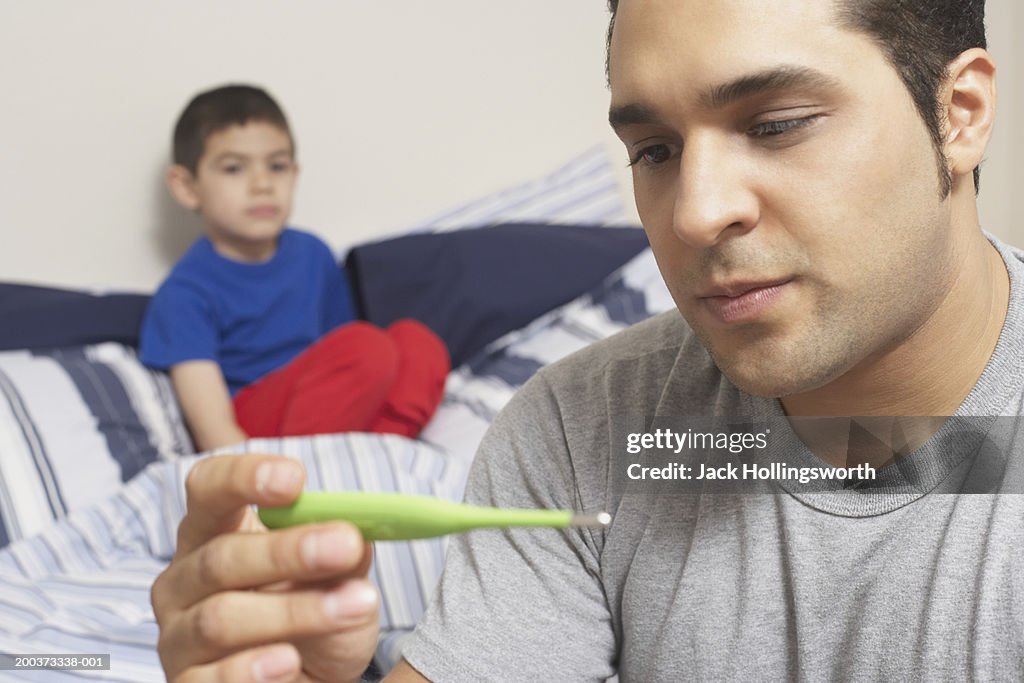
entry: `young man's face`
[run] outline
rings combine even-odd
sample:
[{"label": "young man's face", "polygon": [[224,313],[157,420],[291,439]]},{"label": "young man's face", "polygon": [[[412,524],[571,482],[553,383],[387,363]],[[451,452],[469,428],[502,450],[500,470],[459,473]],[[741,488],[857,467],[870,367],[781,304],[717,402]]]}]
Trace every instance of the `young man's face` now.
[{"label": "young man's face", "polygon": [[246,260],[272,255],[278,238],[290,214],[297,170],[293,157],[293,147],[289,134],[271,123],[254,121],[217,131],[208,137],[193,180],[193,190],[209,236],[219,250],[227,255]]},{"label": "young man's face", "polygon": [[741,388],[762,396],[786,396],[819,387],[909,338],[935,309],[954,276],[957,247],[950,224],[949,202],[940,198],[939,174],[931,138],[899,77],[873,41],[835,25],[830,3],[816,0],[715,0],[622,0],[610,45],[611,119],[632,160],[637,206],[660,268],[678,307],[726,375]]}]

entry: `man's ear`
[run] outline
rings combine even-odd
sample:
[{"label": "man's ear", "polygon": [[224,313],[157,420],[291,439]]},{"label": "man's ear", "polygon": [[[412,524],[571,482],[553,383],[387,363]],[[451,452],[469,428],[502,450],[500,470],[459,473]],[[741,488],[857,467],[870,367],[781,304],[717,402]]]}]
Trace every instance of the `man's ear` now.
[{"label": "man's ear", "polygon": [[997,96],[995,79],[996,67],[989,53],[981,48],[971,48],[961,54],[949,64],[947,77],[940,92],[940,103],[946,111],[945,152],[954,178],[972,173],[981,162],[993,129]]},{"label": "man's ear", "polygon": [[172,197],[183,207],[193,211],[199,209],[200,201],[195,188],[195,180],[193,174],[184,166],[176,164],[169,167],[166,173],[165,181]]}]

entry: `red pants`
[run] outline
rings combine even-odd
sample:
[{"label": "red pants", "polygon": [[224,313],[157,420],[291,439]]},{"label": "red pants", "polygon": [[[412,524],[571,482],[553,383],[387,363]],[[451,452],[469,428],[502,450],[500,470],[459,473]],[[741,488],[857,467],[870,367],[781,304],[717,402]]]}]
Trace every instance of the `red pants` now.
[{"label": "red pants", "polygon": [[450,362],[447,350],[439,338],[421,323],[402,319],[384,330],[365,322],[354,322],[342,326],[329,333],[285,366],[244,387],[234,398],[234,410],[239,426],[251,437],[285,436],[357,431],[399,434],[414,437],[421,431],[440,403]]}]

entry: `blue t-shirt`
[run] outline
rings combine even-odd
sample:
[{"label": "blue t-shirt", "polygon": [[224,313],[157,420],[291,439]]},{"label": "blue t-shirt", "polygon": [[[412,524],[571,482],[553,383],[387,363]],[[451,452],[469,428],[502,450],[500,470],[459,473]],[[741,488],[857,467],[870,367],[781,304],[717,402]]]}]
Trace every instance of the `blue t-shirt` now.
[{"label": "blue t-shirt", "polygon": [[236,262],[217,253],[209,239],[202,237],[181,258],[151,300],[142,325],[140,337],[140,356],[143,364],[162,370],[188,360],[211,360],[218,363],[232,393],[287,363],[328,331],[355,318],[350,290],[342,268],[336,263],[329,247],[315,236],[287,227],[280,236],[276,252],[266,263]]}]

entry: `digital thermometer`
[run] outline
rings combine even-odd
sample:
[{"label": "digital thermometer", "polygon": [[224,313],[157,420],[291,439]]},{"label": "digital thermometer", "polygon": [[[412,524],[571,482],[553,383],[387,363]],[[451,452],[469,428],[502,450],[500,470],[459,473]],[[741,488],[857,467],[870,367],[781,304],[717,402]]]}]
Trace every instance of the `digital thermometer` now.
[{"label": "digital thermometer", "polygon": [[292,506],[258,509],[259,517],[268,528],[276,528],[335,520],[347,521],[358,527],[367,541],[409,540],[433,537],[483,528],[528,527],[550,527],[561,528],[586,526],[605,527],[611,522],[609,513],[582,514],[564,510],[526,509],[484,507],[452,502],[427,496],[386,493],[354,492],[304,492]]}]

